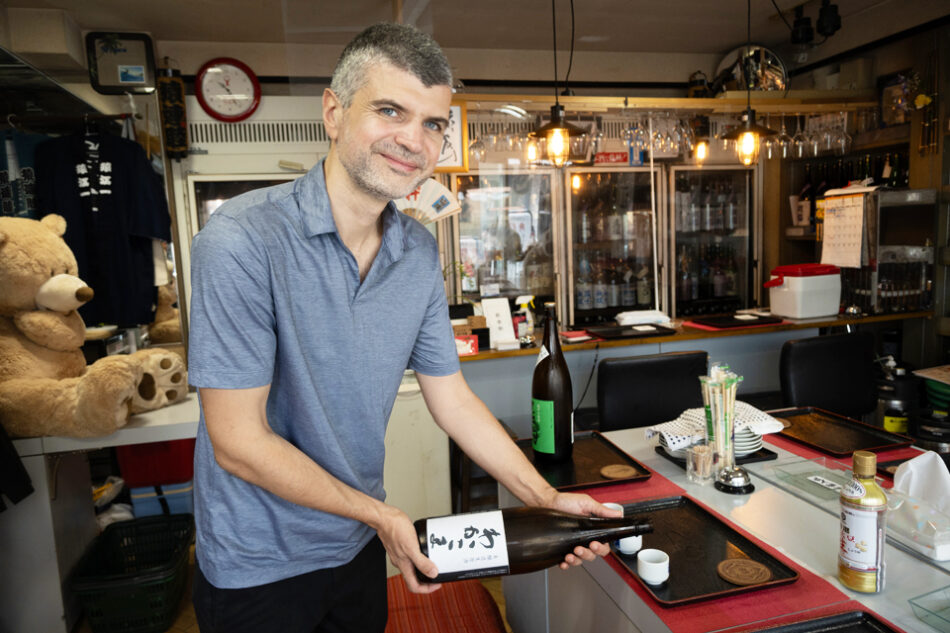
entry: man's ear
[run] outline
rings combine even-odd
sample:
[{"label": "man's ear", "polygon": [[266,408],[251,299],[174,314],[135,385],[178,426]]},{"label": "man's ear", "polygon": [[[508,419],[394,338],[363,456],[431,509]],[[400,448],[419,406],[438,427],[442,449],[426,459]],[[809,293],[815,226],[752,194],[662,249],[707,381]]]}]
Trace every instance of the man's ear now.
[{"label": "man's ear", "polygon": [[330,88],[326,88],[323,93],[322,101],[323,111],[323,121],[325,130],[331,141],[335,141],[338,135],[339,127],[342,121],[343,112],[344,108],[338,97]]}]

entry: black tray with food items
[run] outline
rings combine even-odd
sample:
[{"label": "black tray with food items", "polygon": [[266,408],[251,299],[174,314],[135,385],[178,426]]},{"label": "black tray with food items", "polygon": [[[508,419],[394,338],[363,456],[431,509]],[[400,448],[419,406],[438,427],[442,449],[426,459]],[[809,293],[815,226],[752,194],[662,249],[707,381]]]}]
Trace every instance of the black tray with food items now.
[{"label": "black tray with food items", "polygon": [[575,433],[571,459],[559,464],[535,463],[531,439],[524,439],[516,442],[519,447],[549,484],[559,490],[564,490],[625,482],[647,480],[653,473],[597,431],[584,431]]},{"label": "black tray with food items", "polygon": [[[740,457],[739,455],[735,457],[736,464],[741,465],[765,461],[775,460],[779,456],[775,452],[763,447],[757,450]],[[654,447],[656,453],[682,468],[686,468],[686,462],[685,458],[677,457],[670,454],[661,446]]]},{"label": "black tray with food items", "polygon": [[870,613],[863,611],[852,611],[850,612],[842,613],[764,628],[756,629],[748,633],[809,633],[813,632],[830,633],[860,633],[864,632],[873,633],[899,633],[900,629],[895,629],[880,620]]},{"label": "black tray with food items", "polygon": [[[637,554],[625,555],[616,550],[612,554],[660,605],[673,606],[717,598],[795,582],[799,577],[798,573],[715,515],[687,497],[681,496],[623,504],[625,516],[635,516],[650,519],[654,528],[653,533],[643,534],[641,550],[652,548],[664,551],[669,557],[669,577],[663,584],[656,586],[645,583],[637,574]],[[761,569],[767,570],[769,577],[750,584],[735,584],[726,580],[717,570],[724,559],[743,559],[752,561]]]},{"label": "black tray with food items", "polygon": [[907,436],[887,431],[879,427],[864,423],[849,417],[814,407],[801,407],[775,410],[767,412],[786,426],[780,433],[784,436],[827,454],[840,457],[850,456],[857,450],[877,451],[912,445],[913,440]]}]

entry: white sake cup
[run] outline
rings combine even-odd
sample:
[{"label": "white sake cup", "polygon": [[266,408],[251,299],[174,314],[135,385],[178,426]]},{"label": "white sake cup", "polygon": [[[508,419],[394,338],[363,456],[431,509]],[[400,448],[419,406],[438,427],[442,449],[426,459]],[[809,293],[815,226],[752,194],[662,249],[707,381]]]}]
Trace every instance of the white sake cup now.
[{"label": "white sake cup", "polygon": [[[614,541],[614,544],[619,551],[625,555],[630,555],[634,554],[640,550],[642,546],[642,535],[635,535]],[[623,506],[619,504],[610,502],[601,504],[606,507],[623,512]]]},{"label": "white sake cup", "polygon": [[669,577],[669,555],[662,551],[657,549],[644,549],[638,552],[637,561],[637,570],[638,574],[643,581],[651,585],[659,585],[666,581]]}]

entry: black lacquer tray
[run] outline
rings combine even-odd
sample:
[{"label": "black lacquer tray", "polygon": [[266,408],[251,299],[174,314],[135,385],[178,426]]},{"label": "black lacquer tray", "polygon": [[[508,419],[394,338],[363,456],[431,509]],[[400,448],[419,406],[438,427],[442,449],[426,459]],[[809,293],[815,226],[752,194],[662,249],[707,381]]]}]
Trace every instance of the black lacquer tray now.
[{"label": "black lacquer tray", "polygon": [[584,328],[587,333],[593,336],[604,339],[616,339],[637,338],[672,335],[676,333],[676,330],[669,327],[653,324],[636,324],[638,325],[616,326],[593,326]]},{"label": "black lacquer tray", "polygon": [[690,322],[701,325],[718,329],[731,329],[776,324],[780,324],[784,320],[780,317],[745,314],[740,317],[735,315],[704,317],[699,317],[691,318]]},{"label": "black lacquer tray", "polygon": [[849,457],[857,450],[875,451],[912,445],[913,440],[906,436],[890,432],[845,416],[814,407],[802,407],[775,410],[767,412],[781,421],[789,423],[781,432],[782,435],[830,455],[841,457]]},{"label": "black lacquer tray", "polygon": [[[763,447],[756,451],[741,457],[735,457],[735,463],[739,465],[774,460],[778,457],[777,453]],[[682,468],[686,468],[686,460],[683,458],[679,458],[669,454],[659,445],[654,447],[656,453]]]},{"label": "black lacquer tray", "polygon": [[[672,606],[713,599],[793,582],[798,579],[799,574],[723,521],[688,498],[683,496],[624,504],[624,515],[648,518],[653,522],[654,532],[643,535],[642,548],[660,549],[670,556],[670,577],[663,585],[652,586],[640,580],[636,570],[636,555],[625,555],[614,549],[613,554],[657,601],[662,606]],[[773,573],[770,580],[755,585],[739,586],[728,582],[719,576],[716,568],[721,561],[728,558],[749,558],[764,565]]]},{"label": "black lacquer tray", "polygon": [[[575,432],[572,459],[562,464],[535,463],[535,467],[548,483],[559,490],[587,487],[649,479],[653,473],[597,431]],[[620,464],[632,467],[637,472],[629,477],[617,479],[605,478],[600,472],[603,467],[615,464]],[[534,457],[530,439],[518,440],[517,444],[529,459],[533,461]]]},{"label": "black lacquer tray", "polygon": [[812,632],[831,633],[884,633],[888,632],[899,633],[900,629],[895,629],[877,619],[874,615],[863,611],[854,611],[786,624],[770,628],[756,629],[752,633],[764,632],[773,633],[808,633]]}]

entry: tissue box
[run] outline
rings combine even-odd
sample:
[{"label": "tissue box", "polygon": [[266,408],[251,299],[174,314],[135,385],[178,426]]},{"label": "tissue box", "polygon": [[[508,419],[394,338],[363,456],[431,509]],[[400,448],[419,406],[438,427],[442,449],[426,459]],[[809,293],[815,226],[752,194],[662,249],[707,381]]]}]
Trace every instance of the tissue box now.
[{"label": "tissue box", "polygon": [[764,284],[770,291],[770,310],[774,315],[800,319],[836,315],[839,311],[841,288],[840,269],[836,266],[810,263],[804,264],[779,266],[772,270],[771,279]]}]

